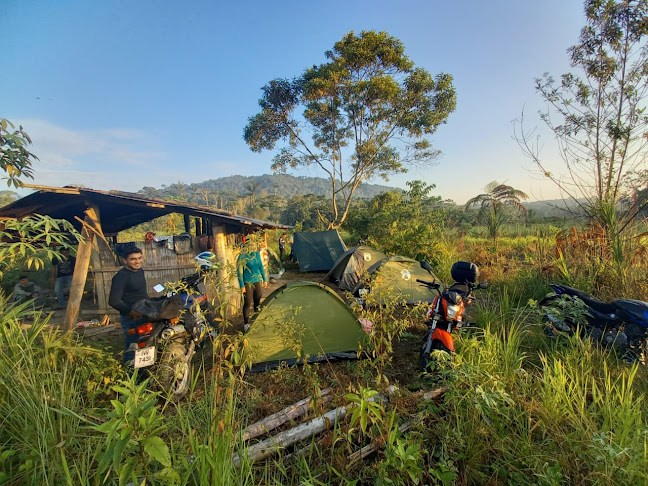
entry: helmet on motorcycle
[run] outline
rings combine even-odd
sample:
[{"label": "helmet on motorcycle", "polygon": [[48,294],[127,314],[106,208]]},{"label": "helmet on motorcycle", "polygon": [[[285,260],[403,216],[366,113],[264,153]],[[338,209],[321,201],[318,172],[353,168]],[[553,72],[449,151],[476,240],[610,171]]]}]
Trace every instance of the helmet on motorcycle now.
[{"label": "helmet on motorcycle", "polygon": [[216,264],[216,256],[211,251],[206,251],[199,254],[194,258],[197,264],[201,269],[205,270],[212,269]]}]

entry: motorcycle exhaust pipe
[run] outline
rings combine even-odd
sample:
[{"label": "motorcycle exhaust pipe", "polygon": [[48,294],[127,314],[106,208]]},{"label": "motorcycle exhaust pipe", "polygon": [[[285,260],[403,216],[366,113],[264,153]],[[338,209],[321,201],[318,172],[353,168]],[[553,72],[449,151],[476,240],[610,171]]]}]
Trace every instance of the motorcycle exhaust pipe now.
[{"label": "motorcycle exhaust pipe", "polygon": [[161,339],[165,340],[169,339],[177,334],[179,334],[185,331],[185,327],[182,325],[176,325],[174,326],[166,329],[162,331],[160,335]]}]

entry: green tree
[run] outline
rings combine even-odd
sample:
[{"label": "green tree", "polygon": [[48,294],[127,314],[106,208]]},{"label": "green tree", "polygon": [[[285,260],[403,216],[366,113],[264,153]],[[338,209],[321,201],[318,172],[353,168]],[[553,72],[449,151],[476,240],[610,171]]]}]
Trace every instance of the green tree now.
[{"label": "green tree", "polygon": [[303,196],[293,196],[287,203],[286,208],[282,211],[280,223],[296,226],[298,230],[321,230],[325,229],[324,223],[331,215],[330,205],[328,200],[323,196],[318,196],[311,194]]},{"label": "green tree", "polygon": [[7,180],[7,186],[23,187],[22,177],[27,177],[33,179],[33,175],[32,160],[38,158],[26,149],[32,142],[28,134],[24,131],[22,125],[15,131],[15,125],[8,120],[0,117],[0,170],[7,175],[2,179]]},{"label": "green tree", "polygon": [[276,173],[305,166],[316,166],[327,174],[330,183],[331,215],[327,227],[336,229],[345,221],[356,190],[361,183],[377,176],[387,179],[389,175],[405,171],[407,165],[432,163],[441,153],[431,148],[429,138],[455,109],[456,97],[451,75],[441,73],[435,76],[415,65],[405,54],[402,42],[384,32],[364,31],[358,37],[351,31],[326,54],[328,62],[308,69],[295,80],[275,79],[263,87],[263,96],[259,101],[261,112],[248,119],[243,137],[253,151],[273,150],[279,141],[286,143],[274,157],[272,168]]},{"label": "green tree", "polygon": [[526,216],[526,209],[520,201],[529,198],[525,193],[510,186],[493,181],[485,187],[486,192],[470,199],[466,204],[465,209],[467,210],[474,206],[479,206],[479,210],[477,219],[485,222],[488,228],[489,234],[492,239],[496,239],[501,226],[510,220],[510,211],[507,209],[511,209]]},{"label": "green tree", "polygon": [[553,172],[546,161],[541,158],[536,133],[524,129],[522,118],[516,126],[516,137],[523,151],[535,164],[544,176],[555,184],[567,199],[573,200],[590,219],[601,224],[609,238],[615,239],[633,222],[647,202],[635,198],[636,203],[624,206],[619,203],[623,200],[631,201],[636,190],[646,186],[645,163],[648,153],[648,118],[645,113],[648,91],[648,0],[585,0],[586,25],[582,29],[578,43],[568,50],[574,72],[562,75],[559,81],[547,74],[535,81],[536,89],[540,96],[548,105],[548,109],[540,117],[556,139],[564,167],[563,171]]},{"label": "green tree", "polygon": [[[59,245],[63,248],[71,248],[71,245],[81,240],[81,236],[70,222],[51,218],[47,216],[35,215],[19,219],[12,218],[5,219],[0,228],[0,278],[10,268],[19,262],[23,262],[29,268],[33,267],[38,270],[44,266],[44,258],[51,259],[56,256],[61,258],[60,253],[53,249],[53,245]],[[14,125],[9,121],[0,117],[0,170],[6,174],[7,185],[17,187],[22,187],[23,183],[20,178],[25,177],[33,178],[32,161],[37,157],[26,148],[33,142],[21,126],[19,130],[10,132],[8,128],[14,129]]]},{"label": "green tree", "polygon": [[0,191],[0,207],[2,207],[18,199],[18,194],[12,191]]},{"label": "green tree", "polygon": [[390,254],[402,255],[422,259],[433,260],[438,248],[438,236],[443,226],[443,211],[440,198],[429,194],[436,187],[417,180],[407,183],[409,192],[391,191],[376,196],[365,205],[358,207],[350,214],[348,222],[345,226],[357,240],[366,240],[368,244]]}]

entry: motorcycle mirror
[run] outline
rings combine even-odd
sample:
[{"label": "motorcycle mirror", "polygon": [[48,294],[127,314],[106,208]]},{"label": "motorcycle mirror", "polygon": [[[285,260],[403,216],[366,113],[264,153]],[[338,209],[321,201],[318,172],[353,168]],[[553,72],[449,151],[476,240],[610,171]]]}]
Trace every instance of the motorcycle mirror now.
[{"label": "motorcycle mirror", "polygon": [[160,292],[164,291],[164,286],[158,283],[153,288],[156,292],[160,293]]},{"label": "motorcycle mirror", "polygon": [[489,285],[487,282],[482,282],[484,283],[480,283],[478,286],[479,289],[487,289]]},{"label": "motorcycle mirror", "polygon": [[429,272],[433,271],[432,270],[432,268],[429,263],[425,261],[421,261],[420,264],[421,267],[425,270]]}]

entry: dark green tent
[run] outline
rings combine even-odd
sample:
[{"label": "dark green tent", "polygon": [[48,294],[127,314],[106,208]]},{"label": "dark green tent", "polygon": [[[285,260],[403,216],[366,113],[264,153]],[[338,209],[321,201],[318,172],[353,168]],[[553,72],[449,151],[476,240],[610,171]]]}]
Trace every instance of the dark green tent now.
[{"label": "dark green tent", "polygon": [[364,245],[360,245],[348,250],[337,260],[327,276],[332,281],[336,283],[340,289],[351,291],[354,289],[363,276],[372,265],[387,257],[388,256],[380,251]]},{"label": "dark green tent", "polygon": [[254,365],[252,370],[269,369],[278,366],[282,361],[291,364],[300,362],[307,357],[309,362],[341,358],[355,358],[360,346],[366,336],[359,321],[353,312],[335,292],[323,285],[310,282],[293,282],[280,287],[269,295],[262,304],[260,312],[252,318],[247,336],[249,352]]},{"label": "dark green tent", "polygon": [[367,301],[383,305],[387,302],[395,302],[405,304],[415,304],[423,302],[431,303],[437,294],[430,291],[425,287],[416,282],[417,279],[428,281],[434,280],[439,281],[435,276],[422,269],[419,262],[410,258],[399,256],[395,256],[381,260],[370,267],[365,278],[360,281],[353,290],[354,294],[364,288],[370,289],[371,295]]},{"label": "dark green tent", "polygon": [[313,271],[330,271],[335,262],[347,249],[339,235],[336,229],[327,231],[313,232],[296,232],[294,235],[294,240],[292,248],[293,256],[299,263],[300,271],[304,272]]}]

